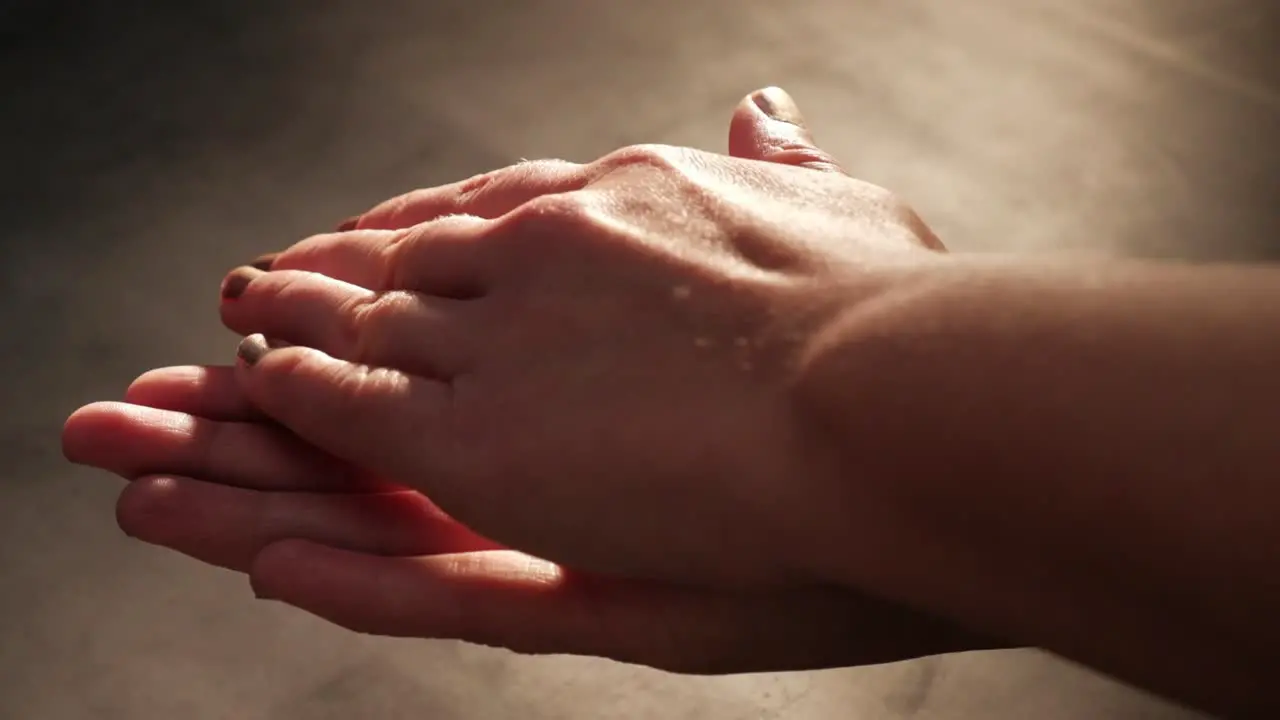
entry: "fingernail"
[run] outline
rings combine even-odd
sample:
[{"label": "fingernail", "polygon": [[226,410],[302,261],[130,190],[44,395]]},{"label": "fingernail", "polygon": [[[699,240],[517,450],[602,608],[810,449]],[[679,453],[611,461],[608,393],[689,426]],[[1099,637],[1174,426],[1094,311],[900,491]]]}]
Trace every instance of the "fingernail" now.
[{"label": "fingernail", "polygon": [[263,271],[270,271],[275,261],[277,260],[281,253],[277,252],[272,252],[261,255],[251,262],[248,266]]},{"label": "fingernail", "polygon": [[341,222],[336,228],[337,232],[345,232],[353,230],[357,228],[360,218],[359,214],[348,218]]},{"label": "fingernail", "polygon": [[221,286],[221,298],[232,300],[239,298],[251,282],[265,273],[264,271],[252,266],[243,266],[233,269],[224,279]]},{"label": "fingernail", "polygon": [[245,363],[245,365],[251,367],[270,351],[270,347],[265,337],[260,334],[254,334],[246,337],[239,343],[236,354],[239,359]]},{"label": "fingernail", "polygon": [[805,121],[796,103],[787,92],[777,87],[768,87],[751,93],[751,99],[764,114],[775,120],[803,127],[805,126]]}]

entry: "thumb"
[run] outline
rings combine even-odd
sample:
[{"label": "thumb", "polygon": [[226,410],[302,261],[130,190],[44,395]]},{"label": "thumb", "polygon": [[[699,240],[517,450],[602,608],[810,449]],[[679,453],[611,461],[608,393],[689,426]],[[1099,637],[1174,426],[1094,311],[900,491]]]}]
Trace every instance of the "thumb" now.
[{"label": "thumb", "polygon": [[810,168],[817,170],[847,174],[834,158],[817,147],[798,107],[790,95],[780,88],[768,87],[754,92],[745,97],[736,108],[730,124],[729,141],[729,154],[734,157]]}]

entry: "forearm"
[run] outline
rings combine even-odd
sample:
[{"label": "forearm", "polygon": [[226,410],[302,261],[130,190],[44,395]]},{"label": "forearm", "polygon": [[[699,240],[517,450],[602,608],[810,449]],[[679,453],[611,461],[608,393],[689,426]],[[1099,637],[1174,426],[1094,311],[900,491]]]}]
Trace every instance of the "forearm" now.
[{"label": "forearm", "polygon": [[1133,264],[1050,267],[1029,263],[958,260],[904,279],[872,300],[853,307],[820,340],[811,359],[810,395],[848,459],[848,483],[882,482],[881,499],[895,520],[875,528],[874,544],[895,549],[881,560],[860,556],[845,569],[849,580],[1030,644],[1037,644],[1162,691],[1209,703],[1242,702],[1265,687],[1280,661],[1280,521],[1280,272],[1265,269],[1203,268]]}]

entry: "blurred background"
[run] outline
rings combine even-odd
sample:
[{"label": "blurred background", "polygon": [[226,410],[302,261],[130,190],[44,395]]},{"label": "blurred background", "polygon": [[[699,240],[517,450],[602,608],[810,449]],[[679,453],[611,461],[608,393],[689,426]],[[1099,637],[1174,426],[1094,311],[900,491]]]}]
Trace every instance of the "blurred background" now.
[{"label": "blurred background", "polygon": [[1265,261],[1280,253],[1280,5],[1268,0],[725,0],[436,0],[0,1],[0,323],[0,432],[6,474],[0,482],[0,720],[88,719],[584,718],[1045,720],[1192,717],[1076,668],[1032,652],[976,654],[849,671],[707,679],[683,678],[591,659],[532,659],[444,642],[397,642],[355,637],[283,608],[255,602],[243,579],[128,540],[115,527],[111,508],[121,481],[64,464],[57,444],[61,421],[79,403],[118,397],[135,374],[162,364],[230,361],[236,339],[217,325],[214,294],[226,269],[331,225],[387,196],[534,157],[588,160],[621,145],[652,140],[723,150],[730,110],[741,95],[769,83],[789,88],[809,117],[819,141],[860,176],[901,192],[956,250],[1094,253],[1213,260]]}]

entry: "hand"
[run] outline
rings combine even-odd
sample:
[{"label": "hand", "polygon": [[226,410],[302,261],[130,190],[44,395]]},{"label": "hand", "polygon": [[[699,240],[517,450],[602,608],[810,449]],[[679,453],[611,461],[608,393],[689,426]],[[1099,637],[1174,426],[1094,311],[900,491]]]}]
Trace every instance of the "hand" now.
[{"label": "hand", "polygon": [[[223,320],[243,335],[261,333],[294,346],[270,350],[260,337],[242,344],[242,382],[253,403],[311,444],[424,492],[453,516],[498,541],[570,567],[630,577],[724,586],[780,585],[814,578],[814,545],[837,524],[890,522],[876,495],[831,479],[822,431],[798,410],[794,388],[816,336],[836,314],[876,296],[887,277],[932,261],[936,238],[888,192],[835,173],[659,146],[621,150],[591,164],[526,163],[454,185],[414,193],[361,217],[358,230],[314,237],[280,254],[268,272],[242,267],[224,281]],[[784,153],[830,168],[792,123],[793,141],[773,144]],[[750,105],[751,127],[779,127]],[[378,230],[410,220],[421,223],[402,230]]]},{"label": "hand", "polygon": [[[255,411],[232,379],[231,368],[170,368],[149,372],[132,385],[124,403],[100,403],[81,409],[68,421],[64,439],[67,457],[137,479],[120,494],[119,523],[128,534],[213,564],[250,573],[256,589],[356,631],[403,636],[452,637],[533,652],[570,652],[599,655],[685,672],[739,672],[826,667],[882,662],[993,645],[938,621],[853,592],[814,587],[762,592],[730,592],[614,579],[566,571],[549,563],[506,550],[448,518],[423,496],[372,476],[302,443]],[[803,163],[824,171],[837,168],[809,143],[804,127],[770,122],[745,102],[735,115],[730,148],[739,156]],[[400,200],[365,214],[364,223],[409,222],[425,203]],[[410,195],[430,200],[431,190]]]},{"label": "hand", "polygon": [[119,525],[134,538],[173,549],[204,562],[251,574],[256,588],[356,631],[397,636],[456,638],[528,652],[600,655],[675,671],[717,673],[829,667],[889,661],[972,647],[978,642],[941,623],[855,594],[827,588],[734,594],[570,573],[546,562],[505,549],[449,519],[422,495],[368,476],[297,441],[260,416],[241,393],[229,367],[160,369],[144,374],[129,388],[125,403],[98,403],[78,410],[67,422],[63,445],[69,458],[135,479],[121,494],[117,509]]}]

